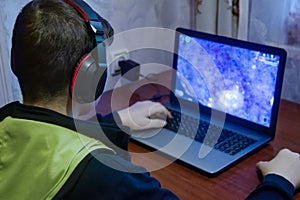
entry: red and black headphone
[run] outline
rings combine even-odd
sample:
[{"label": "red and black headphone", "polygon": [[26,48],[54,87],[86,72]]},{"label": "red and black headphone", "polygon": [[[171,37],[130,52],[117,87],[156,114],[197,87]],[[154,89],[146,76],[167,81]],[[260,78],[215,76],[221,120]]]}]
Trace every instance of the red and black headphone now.
[{"label": "red and black headphone", "polygon": [[[88,53],[81,58],[76,66],[71,80],[70,89],[70,93],[72,97],[77,101],[81,103],[88,103],[93,101],[99,97],[103,92],[107,76],[107,67],[100,66],[99,63],[98,54],[96,60],[92,53]],[[88,4],[81,0],[63,0],[68,4],[73,7],[84,20],[92,32],[95,36],[95,43],[97,46],[97,48],[104,48],[104,42],[111,41],[113,34],[113,29],[108,22],[97,14]]]}]

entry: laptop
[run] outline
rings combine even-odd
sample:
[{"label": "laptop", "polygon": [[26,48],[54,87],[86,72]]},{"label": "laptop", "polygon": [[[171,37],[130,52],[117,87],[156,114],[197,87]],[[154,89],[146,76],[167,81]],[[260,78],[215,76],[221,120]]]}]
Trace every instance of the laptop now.
[{"label": "laptop", "polygon": [[172,84],[170,92],[170,101],[165,105],[173,115],[173,119],[167,119],[168,125],[161,129],[148,130],[142,134],[133,132],[131,137],[136,141],[169,156],[175,160],[187,165],[209,176],[215,176],[239,161],[262,147],[273,139],[275,135],[286,57],[286,51],[280,48],[220,36],[177,27],[176,31],[174,56],[172,74]]}]

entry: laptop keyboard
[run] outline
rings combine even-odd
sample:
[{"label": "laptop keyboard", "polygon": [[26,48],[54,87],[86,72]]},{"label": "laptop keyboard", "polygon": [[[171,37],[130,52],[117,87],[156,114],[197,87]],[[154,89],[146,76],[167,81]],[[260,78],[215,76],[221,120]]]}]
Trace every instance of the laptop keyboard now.
[{"label": "laptop keyboard", "polygon": [[[187,115],[182,115],[179,111],[169,110],[174,118],[170,119],[167,119],[167,124],[166,128],[180,134],[210,146],[214,146],[214,148],[230,155],[234,155],[247,147],[252,144],[256,142],[256,140],[243,135],[233,131],[219,127],[215,125],[211,125],[207,121],[200,120],[200,122],[196,119]],[[216,144],[214,145],[215,138],[218,137],[216,134],[221,133]],[[208,130],[209,126],[211,131],[209,133],[205,139],[205,137]],[[198,129],[194,128],[198,125]],[[196,130],[198,132],[195,134]]]}]

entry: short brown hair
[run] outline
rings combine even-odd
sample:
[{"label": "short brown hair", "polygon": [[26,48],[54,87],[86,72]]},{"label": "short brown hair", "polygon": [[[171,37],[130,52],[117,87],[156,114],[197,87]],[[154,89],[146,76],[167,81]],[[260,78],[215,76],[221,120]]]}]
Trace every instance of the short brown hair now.
[{"label": "short brown hair", "polygon": [[19,81],[23,95],[24,101],[31,102],[36,102],[42,100],[46,100],[54,96],[59,96],[68,89],[73,71],[77,63],[81,57],[92,50],[96,45],[92,34],[84,21],[72,7],[60,0],[33,0],[24,7],[18,16],[13,30],[12,47],[12,68]]}]

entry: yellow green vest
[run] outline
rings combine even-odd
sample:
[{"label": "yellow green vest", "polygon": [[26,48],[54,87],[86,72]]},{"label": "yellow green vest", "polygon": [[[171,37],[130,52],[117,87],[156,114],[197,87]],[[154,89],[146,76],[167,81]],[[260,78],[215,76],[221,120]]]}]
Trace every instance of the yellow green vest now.
[{"label": "yellow green vest", "polygon": [[96,149],[103,148],[110,149],[101,142],[78,133],[69,129],[47,123],[30,120],[18,119],[7,116],[0,124],[0,200],[10,200],[31,199],[29,200],[52,199],[62,187],[76,167],[83,159],[90,152]]}]

